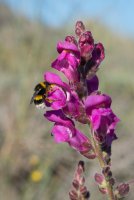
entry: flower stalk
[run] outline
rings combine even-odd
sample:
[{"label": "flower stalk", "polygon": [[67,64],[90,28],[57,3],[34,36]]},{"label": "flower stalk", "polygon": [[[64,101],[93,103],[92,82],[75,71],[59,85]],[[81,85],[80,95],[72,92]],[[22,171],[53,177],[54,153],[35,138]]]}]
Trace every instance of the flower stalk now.
[{"label": "flower stalk", "polygon": [[96,142],[93,135],[94,135],[93,131],[92,130],[92,134],[91,138],[93,149],[94,147],[94,151],[96,155],[96,157],[97,157],[101,168],[103,169],[106,165],[105,161],[104,161],[102,152],[99,145],[97,141]]},{"label": "flower stalk", "polygon": [[[92,143],[94,150],[96,154],[96,158],[98,159],[100,166],[102,170],[102,171],[108,166],[103,157],[103,154],[100,147],[99,143],[94,139],[94,134],[92,130]],[[108,177],[106,173],[104,173],[104,177],[106,185],[107,194],[108,196],[108,200],[115,200],[114,196],[113,187],[109,180],[109,175]]]}]

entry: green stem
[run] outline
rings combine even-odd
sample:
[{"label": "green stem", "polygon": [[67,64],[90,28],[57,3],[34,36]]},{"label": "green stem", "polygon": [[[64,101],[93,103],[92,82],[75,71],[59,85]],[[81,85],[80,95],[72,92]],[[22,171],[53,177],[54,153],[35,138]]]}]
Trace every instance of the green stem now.
[{"label": "green stem", "polygon": [[[94,148],[94,150],[96,154],[101,168],[104,169],[106,166],[107,168],[107,163],[105,161],[103,157],[102,151],[99,144],[94,138],[94,133],[91,129],[92,133],[91,132],[92,137],[92,144]],[[108,194],[107,192],[108,198],[110,200],[115,200],[114,194],[113,192],[113,188],[108,179],[107,175],[104,174],[106,184],[107,190]]]}]

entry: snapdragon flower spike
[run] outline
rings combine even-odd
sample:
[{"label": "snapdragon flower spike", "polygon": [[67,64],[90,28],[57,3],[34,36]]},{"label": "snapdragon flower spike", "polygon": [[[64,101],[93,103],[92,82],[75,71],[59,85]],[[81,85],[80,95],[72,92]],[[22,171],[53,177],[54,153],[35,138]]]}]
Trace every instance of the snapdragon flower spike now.
[{"label": "snapdragon flower spike", "polygon": [[87,187],[85,185],[85,179],[83,175],[84,171],[85,171],[84,167],[84,163],[83,161],[79,161],[78,166],[75,173],[73,180],[72,185],[73,186],[70,192],[69,191],[69,196],[71,200],[88,200],[90,197],[90,193],[87,189]]},{"label": "snapdragon flower spike", "polygon": [[51,84],[51,86],[47,92],[47,98],[45,98],[45,100],[46,106],[51,107],[54,109],[59,109],[65,106],[70,97],[70,89],[68,85],[66,83],[62,82],[62,81],[58,75],[51,72],[47,72],[44,74],[44,78],[47,83]]},{"label": "snapdragon flower spike", "polygon": [[117,137],[115,133],[115,128],[119,120],[117,117],[110,108],[100,108],[92,110],[92,112],[90,118],[91,125],[94,132],[94,136],[97,141],[101,144],[102,150],[103,151],[107,152],[110,156],[111,152],[111,147],[112,141],[117,139]]},{"label": "snapdragon flower spike", "polygon": [[79,65],[80,61],[80,52],[78,48],[74,43],[67,41],[62,41],[57,44],[57,50],[59,54],[59,55],[56,60],[52,63],[52,67],[58,70],[59,71],[63,72],[69,81],[70,82],[78,82],[79,80],[79,76],[78,69],[77,69]]},{"label": "snapdragon flower spike", "polygon": [[83,134],[82,132],[75,128],[74,122],[70,119],[64,115],[64,113],[60,110],[55,110],[53,111],[48,111],[43,115],[50,121],[55,122],[54,126],[52,130],[52,133],[54,137],[55,141],[55,142],[59,143],[63,142],[67,142],[70,146],[81,153],[86,152],[86,153],[90,151],[92,151],[92,147],[91,142],[88,137]]}]

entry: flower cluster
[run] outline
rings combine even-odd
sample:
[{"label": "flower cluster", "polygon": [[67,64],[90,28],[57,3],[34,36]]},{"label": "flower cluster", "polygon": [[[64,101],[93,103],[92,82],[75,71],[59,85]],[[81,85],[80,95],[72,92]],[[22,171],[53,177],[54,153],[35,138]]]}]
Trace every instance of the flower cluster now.
[{"label": "flower cluster", "polygon": [[99,81],[96,73],[99,68],[99,66],[105,57],[103,44],[99,43],[95,43],[91,32],[86,30],[82,22],[78,21],[76,24],[75,29],[76,37],[72,36],[66,36],[64,41],[58,42],[57,47],[58,55],[56,59],[52,62],[52,68],[53,68],[63,73],[68,80],[64,83],[57,74],[50,72],[46,72],[44,75],[44,79],[47,84],[51,85],[44,100],[46,107],[50,107],[53,109],[51,111],[47,111],[44,115],[48,120],[54,122],[54,126],[52,130],[52,134],[54,138],[57,143],[63,142],[67,142],[70,146],[89,158],[95,158],[95,153],[93,150],[91,142],[89,138],[79,130],[75,126],[75,121],[85,124],[90,124],[91,128],[95,138],[100,144],[103,150],[110,155],[111,151],[111,145],[113,140],[117,139],[115,132],[116,125],[119,120],[113,112],[111,108],[111,104],[112,100],[109,96],[98,91]]}]

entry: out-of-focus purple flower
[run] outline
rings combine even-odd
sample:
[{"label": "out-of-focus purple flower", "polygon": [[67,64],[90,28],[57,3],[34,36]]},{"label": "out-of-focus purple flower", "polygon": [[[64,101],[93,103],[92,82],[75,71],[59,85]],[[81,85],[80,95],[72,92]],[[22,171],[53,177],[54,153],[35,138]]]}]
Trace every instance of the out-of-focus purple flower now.
[{"label": "out-of-focus purple flower", "polygon": [[115,128],[119,120],[115,114],[114,114],[110,108],[100,108],[98,109],[94,109],[92,112],[90,119],[92,128],[94,132],[95,136],[95,137],[102,145],[103,150],[109,153],[111,145],[113,140],[117,139],[117,137],[115,133]]},{"label": "out-of-focus purple flower", "polygon": [[74,123],[71,119],[67,118],[61,110],[58,110],[54,111],[48,111],[43,115],[50,121],[55,122],[55,124],[52,130],[52,133],[56,142],[58,143],[62,142],[66,142],[73,148],[80,152],[86,151],[87,152],[91,150],[91,143],[88,137],[86,136],[78,130],[75,127]]},{"label": "out-of-focus purple flower", "polygon": [[59,42],[57,46],[57,50],[59,53],[60,54],[56,60],[52,63],[52,67],[58,70],[59,71],[63,72],[70,82],[77,82],[79,81],[79,77],[78,68],[77,70],[80,60],[80,53],[78,47],[73,43],[67,42],[69,41],[65,41],[63,42]]},{"label": "out-of-focus purple flower", "polygon": [[90,95],[86,98],[85,103],[86,112],[88,116],[90,116],[93,109],[100,108],[109,108],[111,105],[112,100],[111,99],[108,95],[104,94],[93,94],[91,95]]},{"label": "out-of-focus purple flower", "polygon": [[86,61],[90,59],[91,57],[92,52],[94,48],[94,40],[90,31],[86,31],[82,33],[79,38],[79,45],[81,54],[81,58],[82,56]]},{"label": "out-of-focus purple flower", "polygon": [[62,81],[59,76],[55,74],[50,72],[46,72],[44,75],[44,77],[45,81],[49,83],[50,85],[48,90],[47,91],[47,98],[46,96],[45,101],[46,105],[52,107],[54,109],[59,109],[65,106],[66,106],[66,104],[70,97],[70,89],[69,87],[66,83],[62,82]]}]

